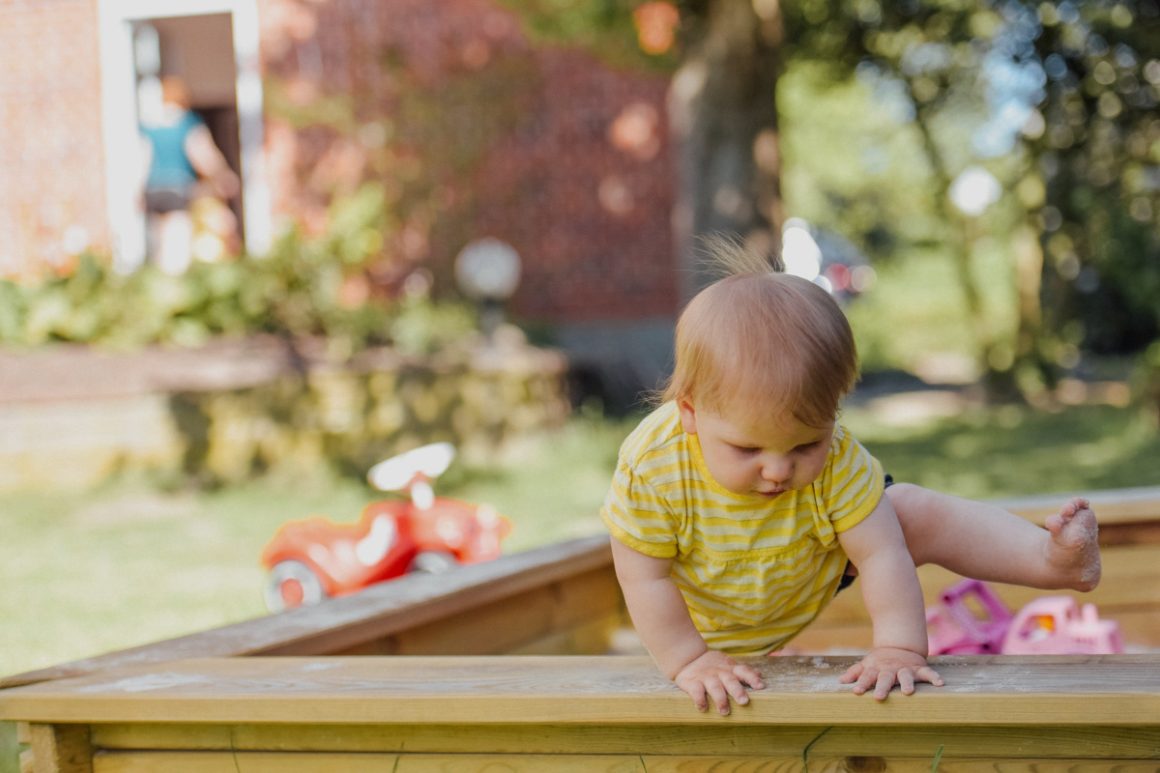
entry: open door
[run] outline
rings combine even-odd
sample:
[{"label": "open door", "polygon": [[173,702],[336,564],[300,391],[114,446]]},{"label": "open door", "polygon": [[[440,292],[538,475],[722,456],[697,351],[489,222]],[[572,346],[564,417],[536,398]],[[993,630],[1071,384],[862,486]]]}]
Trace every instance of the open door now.
[{"label": "open door", "polygon": [[255,0],[175,0],[164,4],[139,0],[102,0],[100,4],[104,101],[103,125],[107,160],[107,207],[117,270],[130,273],[146,261],[145,218],[138,205],[143,162],[138,126],[143,97],[156,92],[161,76],[178,75],[189,88],[193,110],[207,124],[215,142],[241,180],[241,193],[230,201],[247,254],[263,254],[270,244],[270,209],[263,162],[262,94],[259,69],[257,9]]}]

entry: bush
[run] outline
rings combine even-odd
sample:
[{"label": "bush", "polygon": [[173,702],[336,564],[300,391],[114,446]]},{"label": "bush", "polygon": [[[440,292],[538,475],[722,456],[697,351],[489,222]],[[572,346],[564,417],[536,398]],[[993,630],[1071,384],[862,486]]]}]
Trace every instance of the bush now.
[{"label": "bush", "polygon": [[57,341],[131,348],[154,344],[200,345],[215,336],[272,333],[294,338],[323,337],[341,352],[351,352],[377,345],[393,345],[409,354],[434,352],[471,333],[475,326],[472,312],[462,304],[430,301],[424,293],[392,293],[376,287],[371,276],[395,269],[394,274],[407,273],[395,266],[383,250],[384,204],[381,186],[369,184],[332,207],[326,233],[310,238],[295,230],[286,234],[266,257],[219,263],[197,263],[183,276],[169,276],[149,266],[128,275],[117,274],[96,254],[81,255],[72,273],[50,276],[29,285],[0,280],[0,343],[35,346]]}]

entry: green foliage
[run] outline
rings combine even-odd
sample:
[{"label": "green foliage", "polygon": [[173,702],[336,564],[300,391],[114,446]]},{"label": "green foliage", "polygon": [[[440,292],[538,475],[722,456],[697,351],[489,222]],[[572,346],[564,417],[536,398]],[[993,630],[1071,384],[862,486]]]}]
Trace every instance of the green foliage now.
[{"label": "green foliage", "polygon": [[74,272],[26,285],[0,281],[0,343],[32,347],[53,342],[74,342],[130,349],[152,344],[199,345],[213,337],[268,333],[294,338],[324,338],[339,352],[351,353],[370,346],[392,344],[409,353],[427,353],[446,347],[474,330],[474,318],[465,306],[453,303],[434,303],[424,297],[376,297],[368,269],[383,261],[383,232],[388,229],[384,193],[380,185],[369,184],[331,206],[326,233],[310,238],[295,230],[283,236],[268,256],[221,263],[197,263],[183,276],[170,276],[148,267],[126,276],[111,271],[96,255],[82,255]]},{"label": "green foliage", "polygon": [[1160,341],[1155,341],[1147,348],[1137,362],[1132,375],[1134,397],[1142,404],[1143,409],[1151,415],[1154,426],[1160,428]]},{"label": "green foliage", "polygon": [[550,44],[582,47],[613,66],[634,69],[656,69],[669,72],[676,67],[678,53],[674,50],[653,54],[643,51],[638,41],[633,13],[645,0],[500,0],[503,4],[516,13],[523,23],[525,31],[532,39]]},{"label": "green foliage", "polygon": [[1153,0],[1114,3],[1043,4],[1039,11],[1041,33],[1032,43],[1046,75],[1043,100],[1039,107],[1044,128],[1027,139],[1028,146],[1042,160],[1048,193],[1040,217],[1045,230],[1047,305],[1057,326],[1066,329],[1073,343],[1093,352],[1136,352],[1160,333],[1160,307],[1156,302],[1160,282],[1160,192],[1153,179],[1160,156],[1160,122],[1155,115],[1160,96],[1160,10]]},{"label": "green foliage", "polygon": [[[1154,0],[1103,3],[980,1],[882,3],[871,0],[800,0],[781,5],[787,30],[785,53],[790,66],[778,86],[786,143],[786,195],[791,207],[862,242],[876,258],[926,238],[955,259],[980,364],[997,385],[1017,376],[1021,386],[1052,382],[1056,368],[1074,366],[1080,353],[1136,352],[1160,333],[1160,218],[1160,194],[1151,180],[1160,128],[1154,112],[1160,99],[1160,8]],[[1004,194],[985,214],[970,223],[947,204],[950,184],[967,166],[984,166],[998,178]],[[1004,284],[1018,288],[1000,304],[999,325],[979,278],[986,253],[1003,256],[998,269]],[[1039,234],[1038,254],[1027,234]],[[907,146],[911,157],[894,151]]]}]

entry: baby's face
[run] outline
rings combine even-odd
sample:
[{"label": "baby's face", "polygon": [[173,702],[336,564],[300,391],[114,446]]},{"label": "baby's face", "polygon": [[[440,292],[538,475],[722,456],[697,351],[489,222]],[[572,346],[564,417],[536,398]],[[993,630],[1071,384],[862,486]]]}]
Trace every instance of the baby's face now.
[{"label": "baby's face", "polygon": [[697,407],[690,401],[678,401],[684,431],[697,435],[705,462],[714,479],[731,492],[773,498],[787,491],[804,487],[814,482],[824,469],[834,428],[833,422],[823,428],[809,427],[791,416],[779,416],[760,426],[736,421],[719,412]]}]

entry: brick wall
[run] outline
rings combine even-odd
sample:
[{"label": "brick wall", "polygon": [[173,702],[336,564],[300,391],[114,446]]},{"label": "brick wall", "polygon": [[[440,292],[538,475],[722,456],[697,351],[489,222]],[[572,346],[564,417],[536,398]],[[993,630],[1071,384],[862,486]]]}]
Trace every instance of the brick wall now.
[{"label": "brick wall", "polygon": [[[262,64],[269,102],[291,109],[343,104],[345,126],[321,126],[272,109],[267,116],[268,167],[276,218],[318,229],[330,198],[376,175],[397,195],[399,225],[387,246],[388,259],[428,263],[444,278],[456,253],[469,239],[489,234],[512,243],[525,259],[524,276],[512,309],[525,320],[559,323],[641,319],[674,314],[677,299],[670,217],[672,189],[663,106],[667,80],[663,75],[613,70],[583,51],[530,43],[515,16],[489,0],[260,0]],[[104,248],[109,240],[105,214],[96,0],[9,0],[0,6],[0,276],[68,259],[66,254],[88,244]]]},{"label": "brick wall", "polygon": [[38,265],[67,263],[69,254],[89,244],[103,245],[108,239],[105,212],[96,1],[92,0],[7,0],[0,8],[0,196],[0,276],[35,270]]},{"label": "brick wall", "polygon": [[[269,86],[304,107],[322,94],[352,99],[349,120],[364,130],[364,141],[385,133],[393,143],[383,165],[385,178],[409,176],[399,200],[400,226],[392,250],[403,260],[428,260],[446,278],[449,261],[468,239],[488,235],[510,242],[524,258],[524,274],[512,306],[517,317],[554,324],[673,316],[678,302],[670,221],[673,187],[664,111],[667,80],[663,75],[613,70],[586,52],[559,46],[531,45],[514,15],[487,0],[325,0],[310,4],[281,0],[263,0],[263,62]],[[375,164],[374,151],[347,133],[297,123],[276,113],[268,116],[270,164],[280,214],[315,223],[329,192],[352,188]]]}]

